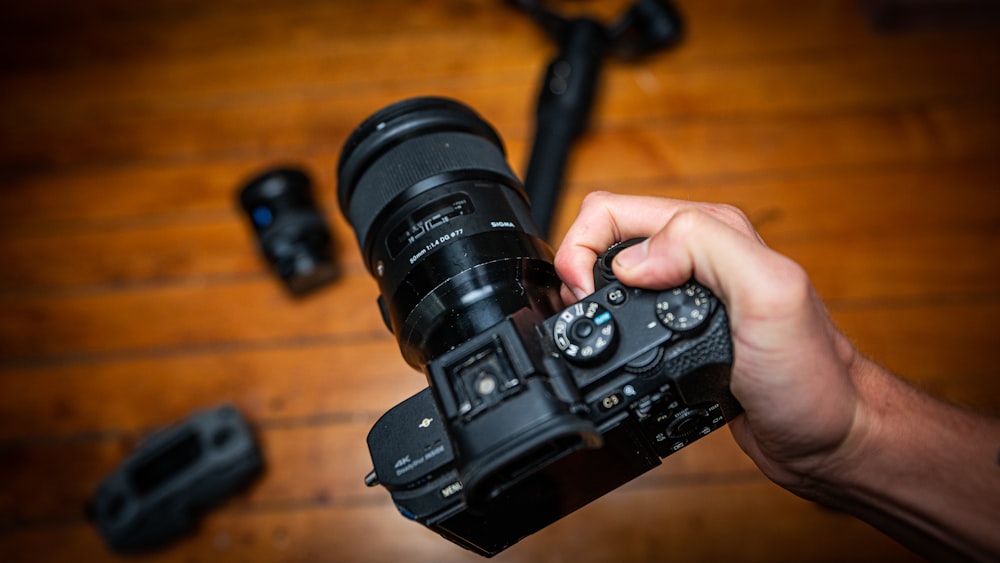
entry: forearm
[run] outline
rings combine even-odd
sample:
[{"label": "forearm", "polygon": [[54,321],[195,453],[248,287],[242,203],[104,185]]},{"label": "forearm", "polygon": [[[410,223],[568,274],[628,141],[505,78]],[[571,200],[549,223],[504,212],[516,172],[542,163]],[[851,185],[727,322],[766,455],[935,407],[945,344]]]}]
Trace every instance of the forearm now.
[{"label": "forearm", "polygon": [[852,376],[861,398],[854,429],[842,448],[843,455],[818,471],[810,481],[811,491],[805,491],[808,496],[854,514],[931,559],[997,560],[1000,553],[1000,421],[978,415],[931,398],[907,385],[871,362],[860,358]]}]

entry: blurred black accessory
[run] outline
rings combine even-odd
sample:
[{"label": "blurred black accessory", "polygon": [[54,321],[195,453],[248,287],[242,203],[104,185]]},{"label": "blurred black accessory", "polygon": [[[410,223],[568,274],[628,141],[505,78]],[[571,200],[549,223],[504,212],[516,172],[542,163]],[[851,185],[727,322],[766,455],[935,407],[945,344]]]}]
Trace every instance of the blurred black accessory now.
[{"label": "blurred black accessory", "polygon": [[193,529],[202,512],[244,488],[261,472],[263,461],[250,427],[240,413],[232,406],[225,405],[209,410],[198,412],[179,423],[156,432],[145,438],[120,466],[100,484],[87,507],[88,516],[95,524],[110,548],[120,552],[140,551],[162,546]]},{"label": "blurred black accessory", "polygon": [[462,103],[437,97],[401,101],[374,114],[350,136],[340,156],[338,193],[341,210],[355,229],[364,263],[380,286],[379,306],[407,361],[427,374],[429,387],[389,410],[370,430],[368,444],[374,467],[364,482],[386,487],[401,513],[467,549],[489,557],[659,464],[662,458],[726,423],[741,410],[728,388],[732,351],[725,308],[696,281],[662,292],[625,287],[616,280],[610,266],[617,245],[595,263],[595,293],[564,309],[550,249],[534,221],[520,185],[505,162],[501,141],[490,125]]},{"label": "blurred black accessory", "polygon": [[565,17],[545,7],[538,0],[513,0],[514,4],[531,15],[559,45],[559,52],[549,64],[543,77],[537,104],[535,138],[525,180],[525,188],[537,222],[547,236],[563,181],[570,146],[585,128],[593,103],[601,66],[606,56],[611,55],[626,60],[633,60],[678,43],[682,35],[682,20],[677,10],[665,0],[639,0],[617,20],[608,26],[588,17]]},{"label": "blurred black accessory", "polygon": [[246,183],[239,193],[240,206],[247,213],[258,239],[261,252],[294,295],[303,295],[332,281],[338,273],[332,258],[330,231],[313,198],[310,177],[298,168],[275,168],[259,174]]}]

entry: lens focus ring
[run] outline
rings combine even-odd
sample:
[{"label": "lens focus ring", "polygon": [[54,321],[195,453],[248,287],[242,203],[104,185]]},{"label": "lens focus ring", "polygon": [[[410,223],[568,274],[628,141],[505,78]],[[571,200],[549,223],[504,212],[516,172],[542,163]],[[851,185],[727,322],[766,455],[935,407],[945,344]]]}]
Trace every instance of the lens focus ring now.
[{"label": "lens focus ring", "polygon": [[[466,133],[441,132],[410,139],[406,142],[392,148],[368,168],[360,178],[348,205],[346,214],[355,231],[359,245],[365,249],[369,230],[381,213],[396,197],[429,178],[460,172],[464,174],[486,172],[509,178],[515,185],[519,185],[507,164],[502,151],[489,140]],[[413,197],[416,193],[409,193],[407,197]]]},{"label": "lens focus ring", "polygon": [[[512,186],[521,186],[505,161],[503,144],[495,130],[473,110],[460,102],[445,98],[426,97],[403,100],[378,111],[359,126],[345,143],[338,166],[338,200],[342,212],[354,228],[359,244],[364,248],[369,229],[386,206],[396,197],[422,181],[447,171],[483,170],[499,174],[510,181]],[[425,137],[437,139],[437,143],[428,142]]]}]

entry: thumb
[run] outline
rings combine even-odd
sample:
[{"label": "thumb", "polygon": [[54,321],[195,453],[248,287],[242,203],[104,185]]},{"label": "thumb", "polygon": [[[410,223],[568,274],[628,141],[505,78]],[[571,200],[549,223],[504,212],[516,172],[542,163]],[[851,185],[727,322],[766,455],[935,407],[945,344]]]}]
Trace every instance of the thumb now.
[{"label": "thumb", "polygon": [[[766,247],[759,239],[752,237],[705,211],[697,208],[686,208],[673,215],[661,229],[641,243],[618,252],[613,262],[614,274],[623,284],[650,289],[665,289],[681,285],[693,277],[729,305],[738,309],[751,308],[764,297],[787,284],[774,282],[781,280],[797,269],[797,265]],[[781,301],[788,296],[779,293],[774,297]]]},{"label": "thumb", "polygon": [[[699,210],[689,208],[678,212],[658,231],[641,242],[622,250],[616,255],[612,265],[616,277],[627,285],[652,289],[664,289],[681,285],[695,275],[695,270],[706,270],[701,277],[706,277],[708,264],[698,264],[697,254],[701,254],[698,242],[706,237],[717,237],[720,230],[728,230],[725,225]],[[698,280],[707,285],[715,279]]]}]

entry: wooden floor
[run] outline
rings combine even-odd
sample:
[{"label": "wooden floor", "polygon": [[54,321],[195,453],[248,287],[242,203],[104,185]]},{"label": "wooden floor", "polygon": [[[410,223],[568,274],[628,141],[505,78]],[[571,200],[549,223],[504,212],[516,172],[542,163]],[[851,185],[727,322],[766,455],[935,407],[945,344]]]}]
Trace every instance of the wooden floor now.
[{"label": "wooden floor", "polygon": [[[37,1],[6,5],[0,25],[0,471],[0,562],[114,560],[81,512],[94,487],[148,431],[220,402],[232,401],[255,423],[266,455],[267,473],[252,489],[206,517],[198,533],[149,559],[157,561],[476,561],[473,556],[398,516],[384,491],[361,483],[370,465],[364,439],[374,418],[426,384],[401,359],[375,308],[376,291],[335,203],[335,164],[346,135],[369,113],[402,97],[431,93],[462,99],[492,121],[505,138],[514,168],[524,171],[537,81],[554,47],[527,18],[499,1],[167,0]],[[557,243],[586,192],[597,189],[735,203],[747,212],[770,245],[805,265],[839,325],[865,351],[930,393],[993,412],[1000,411],[998,364],[1000,301],[1000,28],[978,25],[916,25],[888,34],[875,32],[859,1],[678,1],[690,28],[683,45],[637,64],[608,63],[591,128],[575,151],[554,232]],[[879,561],[920,559],[853,518],[800,500],[764,479],[723,430],[665,461],[665,465],[496,557],[499,562],[754,561]],[[278,163],[303,163],[314,175],[344,273],[334,285],[305,300],[289,299],[259,257],[233,195],[248,174]],[[626,4],[573,2],[566,7],[611,17]]]}]

